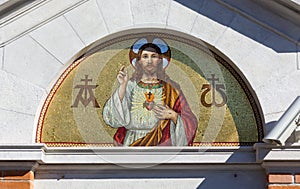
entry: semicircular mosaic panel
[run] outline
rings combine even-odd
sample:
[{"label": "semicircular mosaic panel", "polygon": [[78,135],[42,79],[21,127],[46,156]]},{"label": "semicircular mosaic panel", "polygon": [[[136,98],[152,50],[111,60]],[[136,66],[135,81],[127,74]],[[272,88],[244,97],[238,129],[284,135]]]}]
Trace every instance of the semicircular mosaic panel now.
[{"label": "semicircular mosaic panel", "polygon": [[44,143],[50,146],[83,146],[87,145],[104,146],[198,146],[207,145],[221,146],[244,145],[251,145],[263,139],[262,119],[260,115],[259,108],[245,82],[235,69],[203,43],[196,42],[178,36],[161,33],[139,33],[116,38],[100,44],[86,52],[78,59],[72,63],[68,67],[56,82],[44,103],[38,122],[36,143]]}]

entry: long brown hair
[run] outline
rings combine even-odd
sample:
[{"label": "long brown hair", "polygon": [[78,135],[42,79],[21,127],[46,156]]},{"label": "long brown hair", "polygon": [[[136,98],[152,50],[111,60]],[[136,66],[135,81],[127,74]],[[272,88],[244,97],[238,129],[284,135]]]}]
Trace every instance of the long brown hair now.
[{"label": "long brown hair", "polygon": [[[139,82],[141,79],[143,74],[143,70],[141,65],[139,62],[141,58],[142,52],[145,50],[158,53],[160,59],[162,60],[162,54],[160,48],[156,45],[152,43],[148,43],[143,45],[139,49],[135,65],[135,70],[130,80],[133,81]],[[173,87],[180,91],[180,86],[175,82],[169,78],[169,76],[165,73],[165,69],[163,67],[163,61],[161,61],[158,66],[157,75],[158,79],[168,83]]]},{"label": "long brown hair", "polygon": [[[139,82],[141,79],[143,74],[143,70],[141,65],[140,62],[141,56],[143,51],[146,50],[151,52],[155,52],[158,53],[160,59],[162,60],[162,56],[160,48],[156,45],[152,43],[149,43],[142,45],[139,50],[138,53],[135,65],[135,70],[131,78],[131,80],[136,80],[134,81]],[[168,76],[166,75],[165,70],[164,68],[163,70],[163,62],[161,61],[158,66],[157,75],[158,79],[165,81]]]}]

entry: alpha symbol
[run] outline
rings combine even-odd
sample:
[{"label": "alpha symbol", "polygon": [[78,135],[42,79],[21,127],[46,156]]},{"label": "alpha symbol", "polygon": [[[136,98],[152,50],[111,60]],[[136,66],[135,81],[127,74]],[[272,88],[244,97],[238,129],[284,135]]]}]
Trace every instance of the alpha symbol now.
[{"label": "alpha symbol", "polygon": [[85,75],[85,79],[80,79],[86,83],[83,85],[76,85],[75,88],[79,88],[80,89],[75,100],[73,105],[71,106],[72,108],[77,107],[80,101],[84,106],[86,108],[91,101],[93,103],[93,107],[97,108],[101,108],[100,107],[95,97],[92,89],[94,89],[99,85],[87,85],[89,84],[87,83],[92,81],[92,79],[88,79],[88,75]]},{"label": "alpha symbol", "polygon": [[[203,84],[202,89],[207,89],[202,93],[201,97],[201,101],[202,105],[206,107],[210,107],[214,105],[217,107],[221,107],[225,105],[227,102],[227,97],[224,91],[222,90],[225,90],[225,86],[222,84],[215,84],[216,81],[219,81],[219,78],[215,78],[215,75],[213,74],[211,74],[212,78],[208,78],[208,81],[211,81],[211,85],[209,84]],[[205,97],[209,91],[211,91],[212,89],[212,101],[211,103],[207,103],[205,99]],[[216,100],[215,94],[216,90],[222,97],[222,102],[218,103]]]}]

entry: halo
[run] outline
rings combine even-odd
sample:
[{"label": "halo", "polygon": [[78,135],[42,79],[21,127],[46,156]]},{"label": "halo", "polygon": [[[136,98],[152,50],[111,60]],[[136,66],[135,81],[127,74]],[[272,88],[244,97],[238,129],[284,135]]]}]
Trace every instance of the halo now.
[{"label": "halo", "polygon": [[132,46],[131,46],[129,54],[129,58],[131,65],[135,68],[136,63],[138,55],[139,50],[144,44],[151,43],[155,45],[159,48],[160,48],[163,62],[163,69],[164,69],[169,65],[171,57],[171,49],[163,39],[155,37],[146,37],[138,39]]}]

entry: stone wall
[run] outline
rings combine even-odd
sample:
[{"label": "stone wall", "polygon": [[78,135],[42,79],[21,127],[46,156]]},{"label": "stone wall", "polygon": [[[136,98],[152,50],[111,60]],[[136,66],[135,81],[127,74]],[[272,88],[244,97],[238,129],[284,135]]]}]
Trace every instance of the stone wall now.
[{"label": "stone wall", "polygon": [[[272,27],[273,22],[278,22],[279,16],[266,9],[262,9],[260,14],[252,15],[243,7],[238,7],[218,1],[203,1],[195,3],[190,3],[183,1],[150,1],[144,2],[132,0],[112,1],[108,3],[100,0],[94,0],[58,1],[53,0],[49,1],[42,1],[33,5],[28,10],[3,21],[1,32],[0,60],[2,81],[0,106],[1,116],[0,115],[2,133],[0,139],[4,143],[33,143],[36,127],[36,119],[39,113],[39,109],[54,82],[65,68],[81,49],[104,37],[117,35],[114,33],[134,29],[139,29],[145,31],[149,28],[156,28],[168,31],[175,30],[198,38],[210,44],[220,51],[238,67],[245,76],[258,97],[267,124],[277,120],[299,93],[299,63],[297,41],[291,38],[284,28]],[[286,27],[293,27],[293,32],[299,31],[299,27],[292,23],[283,21]],[[247,1],[248,7],[261,8],[257,5]],[[267,21],[260,18],[269,17]]]},{"label": "stone wall", "polygon": [[[117,36],[119,32],[146,31],[150,28],[168,32],[177,31],[195,37],[208,43],[220,52],[242,72],[256,94],[264,116],[267,132],[295,98],[299,95],[300,71],[300,57],[299,48],[300,28],[294,16],[300,16],[297,12],[299,4],[294,3],[291,8],[274,2],[269,6],[264,6],[255,0],[236,1],[218,0],[191,1],[179,0],[149,0],[145,1],[137,0],[44,0],[30,4],[14,12],[1,20],[0,41],[0,144],[31,144],[35,142],[37,119],[44,101],[52,86],[63,71],[78,55],[82,49],[102,39]],[[82,186],[89,182],[91,188],[98,188],[100,181],[106,182],[108,180],[80,180],[75,182],[68,180],[61,182],[56,178],[36,181],[36,188],[52,187],[65,188],[73,184],[74,188]],[[32,188],[32,172],[28,172],[31,176],[24,178],[17,173],[8,177],[2,177],[8,168],[3,169],[0,187],[12,188],[10,183],[15,184],[15,178],[27,187]],[[283,182],[274,180],[275,176],[269,175],[270,188],[277,188],[298,187],[297,172],[295,176],[288,175],[288,180]],[[192,187],[202,182],[205,177],[191,174],[189,178],[184,177]],[[240,161],[247,165],[247,169],[253,165],[244,159],[254,156],[253,150],[250,154],[239,156]],[[51,157],[41,155],[39,160],[33,160],[38,163],[53,164]],[[131,181],[138,187],[147,183],[147,178],[136,183],[137,178]],[[14,160],[15,154],[5,161],[28,161],[27,156],[22,159]],[[226,175],[234,181],[234,172],[240,163]],[[227,160],[235,157],[223,158],[220,165],[227,165]],[[258,165],[255,170],[260,174],[264,173]],[[213,158],[216,153],[211,153],[207,159]],[[262,179],[258,184],[262,187],[264,178],[258,177]],[[1,160],[9,157],[2,153]],[[221,178],[216,186],[222,186]],[[74,151],[63,154],[65,155],[71,153],[77,157]],[[260,165],[254,160],[250,160],[253,164]],[[177,167],[180,162],[180,158],[177,163],[173,162]],[[65,172],[72,171],[65,168]],[[84,161],[75,163],[79,165]],[[238,189],[240,184],[235,184]],[[196,159],[203,156],[195,156]],[[208,162],[200,162],[201,165]],[[252,175],[251,179],[257,178]],[[76,185],[79,181],[83,183]],[[193,164],[193,161],[187,163]]]}]

